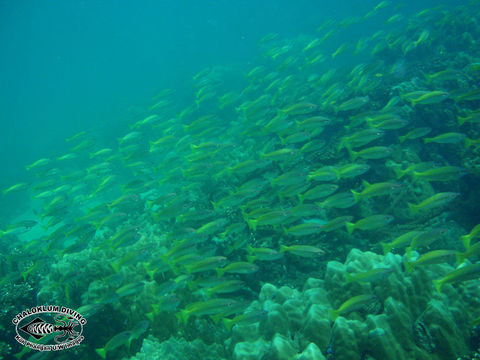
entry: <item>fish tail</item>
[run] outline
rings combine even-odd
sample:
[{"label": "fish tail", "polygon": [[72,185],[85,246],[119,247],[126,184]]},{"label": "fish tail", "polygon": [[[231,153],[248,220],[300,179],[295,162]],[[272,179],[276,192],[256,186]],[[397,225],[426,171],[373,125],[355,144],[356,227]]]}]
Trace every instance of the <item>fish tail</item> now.
[{"label": "fish tail", "polygon": [[105,348],[101,348],[99,349],[95,349],[95,350],[99,356],[103,359],[107,358],[106,357],[106,350]]},{"label": "fish tail", "polygon": [[225,271],[223,268],[216,268],[217,275],[218,277],[222,277],[224,275]]},{"label": "fish tail", "polygon": [[408,260],[407,259],[404,263],[405,268],[408,273],[409,273],[413,272],[414,268],[414,263]]},{"label": "fish tail", "polygon": [[298,194],[298,196],[300,204],[303,204],[304,199],[304,195],[302,194]]},{"label": "fish tail", "polygon": [[209,317],[213,320],[214,324],[218,324],[218,323],[222,317],[223,315],[223,313],[218,313],[220,314],[213,315]]},{"label": "fish tail", "polygon": [[355,281],[354,277],[350,274],[348,273],[343,274],[345,275],[346,281],[348,283],[354,282]]},{"label": "fish tail", "polygon": [[347,151],[348,152],[353,151],[352,149],[352,145],[349,143],[345,143],[344,146]]},{"label": "fish tail", "polygon": [[151,278],[149,279],[154,280],[154,276],[156,272],[156,269],[150,270],[152,269],[147,269],[144,265],[147,275]]},{"label": "fish tail", "polygon": [[337,311],[333,310],[329,310],[329,314],[332,321],[334,321],[338,318],[339,314]]},{"label": "fish tail", "polygon": [[[470,243],[471,239],[469,235],[463,235],[462,237],[461,235],[461,240],[463,244],[463,245],[467,251],[470,247]],[[0,235],[1,238],[1,234]],[[1,233],[1,230],[0,232]]]},{"label": "fish tail", "polygon": [[463,263],[465,261],[466,257],[465,253],[457,252],[456,253],[457,264],[459,265]]},{"label": "fish tail", "polygon": [[246,258],[249,263],[253,263],[256,259],[256,256],[253,256],[250,255],[246,256]]},{"label": "fish tail", "polygon": [[432,142],[432,138],[425,138],[424,141],[425,144],[430,143]]},{"label": "fish tail", "polygon": [[347,151],[349,154],[353,162],[354,161],[358,158],[358,152],[354,151],[352,148],[348,147],[346,147]]},{"label": "fish tail", "polygon": [[356,203],[357,202],[359,201],[361,197],[360,193],[356,192],[353,190],[351,190],[352,193]]},{"label": "fish tail", "polygon": [[337,145],[337,151],[340,151],[345,145],[345,140],[343,138],[339,141],[341,142]]},{"label": "fish tail", "polygon": [[406,172],[400,168],[394,167],[393,170],[395,172],[397,179],[398,179],[402,178],[405,174]]},{"label": "fish tail", "polygon": [[281,245],[280,248],[280,252],[283,253],[287,251],[288,251],[288,247],[284,245]]},{"label": "fish tail", "polygon": [[252,219],[247,219],[246,221],[250,229],[253,229],[251,230],[256,231],[257,223],[257,221]]},{"label": "fish tail", "polygon": [[97,222],[93,222],[93,224],[97,231],[101,228],[102,224],[101,221],[95,221]]},{"label": "fish tail", "polygon": [[380,247],[381,245],[384,255],[385,255],[391,251],[392,247],[389,243],[380,242]]},{"label": "fish tail", "polygon": [[213,201],[211,201],[211,203],[215,211],[218,211],[218,207],[217,203],[216,203]]},{"label": "fish tail", "polygon": [[120,265],[116,263],[110,263],[111,267],[113,268],[116,273],[118,273],[120,270]]},{"label": "fish tail", "polygon": [[234,323],[232,319],[224,318],[223,317],[223,322],[224,326],[228,332],[229,331],[230,331],[234,324]]},{"label": "fish tail", "polygon": [[145,314],[146,316],[150,321],[152,324],[154,321],[154,313],[152,312],[147,313]]},{"label": "fish tail", "polygon": [[424,76],[426,81],[428,82],[426,83],[431,83],[433,78],[431,75],[426,74],[422,71],[419,72]]},{"label": "fish tail", "polygon": [[341,174],[339,170],[335,168],[332,168],[332,171],[336,174],[337,180],[340,180],[341,178]]},{"label": "fish tail", "polygon": [[416,215],[418,213],[419,209],[420,208],[416,205],[411,203],[407,203],[409,208],[412,215]]},{"label": "fish tail", "polygon": [[471,146],[473,145],[473,141],[470,139],[466,137],[464,141],[465,141],[465,146],[467,149]]},{"label": "fish tail", "polygon": [[468,117],[457,117],[458,123],[459,126],[463,125],[466,122],[467,118]]},{"label": "fish tail", "polygon": [[351,234],[352,234],[355,229],[355,224],[350,222],[346,222],[346,228],[348,233]]},{"label": "fish tail", "polygon": [[190,316],[186,310],[181,310],[181,311],[176,313],[175,316],[177,317],[178,321],[186,325]]},{"label": "fish tail", "polygon": [[197,281],[195,280],[191,280],[193,281],[188,281],[186,282],[188,289],[192,292],[197,289]]},{"label": "fish tail", "polygon": [[441,289],[443,285],[442,281],[440,280],[433,280],[433,283],[438,293],[441,294]]},{"label": "fish tail", "polygon": [[204,293],[206,297],[206,298],[210,298],[213,292],[211,289],[207,289],[207,291],[206,289]]}]

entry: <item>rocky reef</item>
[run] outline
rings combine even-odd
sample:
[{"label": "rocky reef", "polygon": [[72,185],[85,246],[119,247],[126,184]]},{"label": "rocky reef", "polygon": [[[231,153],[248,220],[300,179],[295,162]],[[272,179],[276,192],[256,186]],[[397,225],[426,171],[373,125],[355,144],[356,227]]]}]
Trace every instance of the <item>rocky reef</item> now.
[{"label": "rocky reef", "polygon": [[[324,279],[309,278],[301,289],[264,283],[257,299],[251,303],[246,313],[264,310],[268,314],[258,322],[239,323],[234,325],[223,347],[217,344],[207,345],[199,340],[188,342],[172,338],[162,343],[151,337],[144,340],[141,352],[131,359],[168,359],[172,358],[205,359],[232,358],[236,360],[270,359],[275,360],[319,360],[323,359],[352,360],[455,359],[469,352],[472,347],[473,326],[467,314],[474,312],[480,306],[480,290],[477,282],[465,282],[455,287],[446,285],[439,294],[435,289],[432,280],[443,276],[454,268],[450,265],[444,264],[419,267],[412,273],[405,272],[403,264],[405,260],[402,256],[390,253],[385,256],[353,249],[343,264],[336,261],[328,262]],[[372,295],[361,306],[341,311],[339,316],[332,320],[332,309],[337,309],[342,303],[358,295]],[[391,269],[386,275],[364,281],[348,281],[345,274],[356,274],[384,268]],[[156,354],[150,357],[144,354]]]}]

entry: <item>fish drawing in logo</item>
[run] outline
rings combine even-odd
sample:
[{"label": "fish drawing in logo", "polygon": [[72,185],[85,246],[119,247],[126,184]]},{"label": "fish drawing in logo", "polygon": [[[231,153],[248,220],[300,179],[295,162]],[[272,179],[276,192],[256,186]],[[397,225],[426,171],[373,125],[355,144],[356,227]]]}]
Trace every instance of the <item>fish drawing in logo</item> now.
[{"label": "fish drawing in logo", "polygon": [[59,335],[55,336],[54,340],[57,344],[64,343],[70,341],[79,336],[79,333],[73,329],[80,323],[69,316],[66,320],[61,320],[65,317],[58,313],[54,318],[57,323],[61,323],[63,325],[54,325],[46,322],[42,319],[38,317],[33,320],[19,329],[23,331],[38,340],[42,338],[47,335],[55,333],[60,333]]}]

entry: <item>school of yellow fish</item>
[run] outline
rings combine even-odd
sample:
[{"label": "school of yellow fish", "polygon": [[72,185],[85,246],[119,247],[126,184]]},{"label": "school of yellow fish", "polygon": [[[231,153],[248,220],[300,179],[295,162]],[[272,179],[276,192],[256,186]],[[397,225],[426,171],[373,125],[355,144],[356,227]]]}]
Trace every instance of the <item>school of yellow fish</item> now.
[{"label": "school of yellow fish", "polygon": [[[8,258],[0,284],[30,282],[40,288],[38,301],[55,301],[78,309],[84,316],[105,314],[108,309],[134,306],[145,311],[145,316],[129,320],[124,329],[140,328],[116,334],[105,330],[104,346],[97,346],[97,354],[104,358],[117,348],[139,338],[149,325],[154,334],[187,332],[193,318],[207,319],[228,332],[236,323],[261,321],[263,313],[244,314],[245,307],[266,280],[282,283],[293,270],[322,273],[325,260],[344,259],[350,248],[405,254],[405,277],[422,266],[439,263],[457,263],[458,268],[443,278],[435,279],[429,286],[441,293],[443,287],[480,277],[480,221],[478,217],[480,161],[480,51],[474,40],[480,36],[480,28],[474,24],[471,9],[479,9],[479,1],[455,8],[436,7],[404,17],[393,4],[384,0],[366,15],[320,24],[317,35],[286,39],[272,32],[259,40],[260,56],[237,77],[237,83],[227,82],[228,69],[211,67],[193,76],[191,101],[185,106],[174,89],[164,89],[114,146],[105,146],[93,132],[81,132],[67,139],[70,150],[51,159],[41,158],[26,167],[31,178],[3,190],[4,198],[19,192],[30,192],[39,215],[34,221],[9,224],[0,231],[1,239],[22,235],[36,226],[42,226],[44,235],[30,239]],[[381,28],[352,42],[339,43],[342,33],[373,19]],[[384,268],[361,274],[346,274],[346,281],[366,281],[389,274],[390,269]],[[349,312],[349,308],[370,299],[368,294],[360,294],[332,312],[332,320]],[[463,236],[450,233],[447,218],[467,230]],[[465,23],[462,35],[452,33],[459,21]]]}]

